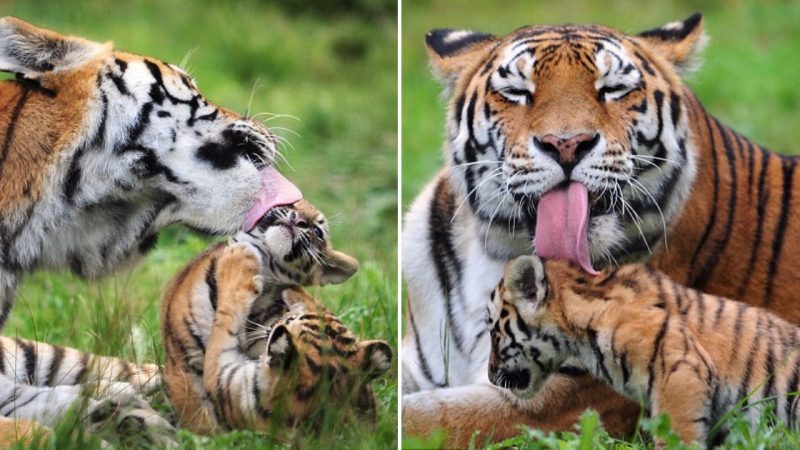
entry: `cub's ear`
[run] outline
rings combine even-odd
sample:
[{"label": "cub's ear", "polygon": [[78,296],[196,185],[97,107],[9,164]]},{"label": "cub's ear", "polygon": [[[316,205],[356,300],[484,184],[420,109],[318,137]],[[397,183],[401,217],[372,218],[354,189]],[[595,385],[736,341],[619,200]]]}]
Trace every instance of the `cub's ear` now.
[{"label": "cub's ear", "polygon": [[355,274],[359,267],[358,261],[354,258],[344,253],[331,249],[322,255],[322,274],[320,284],[339,284],[347,280]]},{"label": "cub's ear", "polygon": [[505,287],[509,292],[513,293],[512,298],[522,299],[539,303],[545,299],[547,292],[547,285],[543,263],[537,256],[522,256],[513,260],[507,264],[504,273],[504,279]]},{"label": "cub's ear", "polygon": [[297,354],[295,347],[287,327],[281,324],[276,326],[271,332],[268,340],[267,349],[267,354],[269,358],[268,362],[271,367],[286,370],[293,364]]},{"label": "cub's ear", "polygon": [[361,364],[361,368],[366,376],[370,379],[374,379],[382,375],[389,370],[391,366],[392,356],[392,351],[388,344],[384,341],[374,340],[369,341],[362,341],[359,344],[363,352],[363,359]]},{"label": "cub's ear", "polygon": [[433,72],[440,79],[447,89],[452,89],[462,71],[483,59],[490,48],[499,40],[495,37],[488,34],[467,30],[436,29],[426,34],[426,45]]},{"label": "cub's ear", "polygon": [[111,43],[102,44],[71,36],[64,36],[52,31],[39,28],[14,17],[2,17],[0,21],[0,71],[20,73],[29,78],[34,78],[48,72],[56,72],[70,69],[95,58],[103,51],[110,51]]},{"label": "cub's ear", "polygon": [[708,42],[708,38],[704,31],[704,20],[701,14],[697,13],[682,21],[671,22],[659,28],[642,32],[637,36],[650,48],[673,64],[683,76],[688,74],[700,67],[702,52]]}]

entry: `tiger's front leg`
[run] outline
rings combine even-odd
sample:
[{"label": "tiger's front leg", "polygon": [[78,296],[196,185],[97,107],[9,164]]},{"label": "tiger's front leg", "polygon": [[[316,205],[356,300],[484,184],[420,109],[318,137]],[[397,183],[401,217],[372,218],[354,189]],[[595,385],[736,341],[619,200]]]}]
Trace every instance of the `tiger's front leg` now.
[{"label": "tiger's front leg", "polygon": [[416,436],[425,436],[442,429],[448,433],[445,447],[465,448],[469,446],[473,433],[478,432],[477,444],[486,444],[517,436],[520,432],[520,427],[524,426],[545,431],[571,430],[587,407],[597,411],[606,430],[615,437],[629,434],[634,430],[641,407],[616,393],[604,383],[588,375],[576,376],[553,375],[547,381],[540,392],[530,400],[519,399],[510,392],[487,383],[444,388],[413,393],[403,397],[403,433]]},{"label": "tiger's front leg", "polygon": [[0,373],[20,383],[38,386],[52,386],[118,382],[130,384],[132,388],[144,394],[150,394],[156,391],[163,381],[157,364],[140,364],[127,362],[115,357],[94,355],[72,348],[18,338],[0,336]]}]

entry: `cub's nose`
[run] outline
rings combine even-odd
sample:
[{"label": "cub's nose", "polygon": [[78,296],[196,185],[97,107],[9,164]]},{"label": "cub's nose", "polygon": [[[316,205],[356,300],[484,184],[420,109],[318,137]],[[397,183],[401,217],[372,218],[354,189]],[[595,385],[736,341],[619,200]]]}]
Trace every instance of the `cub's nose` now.
[{"label": "cub's nose", "polygon": [[290,214],[289,219],[291,223],[291,224],[297,227],[302,228],[307,228],[308,226],[308,221],[295,211],[294,211]]},{"label": "cub's nose", "polygon": [[534,141],[539,148],[560,164],[568,178],[574,166],[593,149],[599,140],[599,133],[582,133],[571,136],[562,137],[551,134],[546,134],[540,138],[534,137]]}]

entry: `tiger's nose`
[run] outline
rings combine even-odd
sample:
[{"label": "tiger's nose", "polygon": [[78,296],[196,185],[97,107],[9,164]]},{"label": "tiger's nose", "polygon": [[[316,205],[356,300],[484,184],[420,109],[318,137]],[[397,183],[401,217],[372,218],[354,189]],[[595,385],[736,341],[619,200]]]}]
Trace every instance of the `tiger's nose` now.
[{"label": "tiger's nose", "polygon": [[540,149],[559,163],[568,175],[578,162],[590,152],[595,146],[599,140],[599,133],[581,133],[576,135],[568,137],[561,137],[551,134],[544,135],[541,139],[534,137],[534,141]]}]

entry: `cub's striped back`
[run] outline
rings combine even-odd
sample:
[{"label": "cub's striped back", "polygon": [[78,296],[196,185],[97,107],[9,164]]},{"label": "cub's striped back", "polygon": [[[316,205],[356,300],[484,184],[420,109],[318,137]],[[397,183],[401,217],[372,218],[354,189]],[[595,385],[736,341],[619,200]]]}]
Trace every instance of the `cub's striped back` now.
[{"label": "cub's striped back", "polygon": [[[518,396],[529,397],[535,394],[550,374],[587,371],[630,399],[644,402],[653,415],[668,414],[675,430],[684,441],[719,442],[725,435],[724,415],[741,402],[745,416],[755,423],[769,404],[777,418],[793,426],[798,424],[798,404],[796,394],[800,388],[800,328],[765,310],[683,287],[662,273],[640,265],[629,265],[605,270],[593,278],[579,268],[562,261],[541,262],[536,256],[522,256],[507,264],[503,279],[493,294],[489,309],[492,320],[489,377],[494,384],[511,389]],[[711,429],[721,433],[710,436]]]}]

